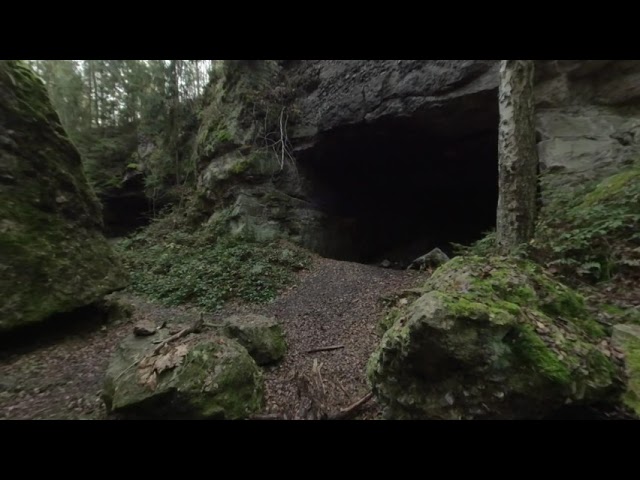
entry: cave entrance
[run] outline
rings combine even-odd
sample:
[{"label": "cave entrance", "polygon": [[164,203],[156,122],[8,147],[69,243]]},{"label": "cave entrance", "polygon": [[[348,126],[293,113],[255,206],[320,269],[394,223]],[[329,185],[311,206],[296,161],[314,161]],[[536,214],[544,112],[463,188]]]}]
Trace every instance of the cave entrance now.
[{"label": "cave entrance", "polygon": [[116,238],[125,236],[131,234],[137,229],[149,224],[153,213],[151,203],[147,198],[144,191],[144,177],[141,175],[135,175],[123,182],[123,184],[120,188],[111,190],[103,193],[99,196],[103,209],[104,235],[109,238]]},{"label": "cave entrance", "polygon": [[498,191],[497,142],[497,117],[491,129],[454,138],[432,135],[421,125],[409,118],[391,120],[370,125],[353,126],[326,133],[311,150],[299,158],[300,172],[305,180],[308,197],[315,209],[324,213],[321,240],[316,242],[315,251],[326,257],[368,263],[377,263],[387,259],[398,269],[405,267],[410,261],[436,247],[451,255],[452,243],[469,244],[481,238],[485,232],[495,227]]}]

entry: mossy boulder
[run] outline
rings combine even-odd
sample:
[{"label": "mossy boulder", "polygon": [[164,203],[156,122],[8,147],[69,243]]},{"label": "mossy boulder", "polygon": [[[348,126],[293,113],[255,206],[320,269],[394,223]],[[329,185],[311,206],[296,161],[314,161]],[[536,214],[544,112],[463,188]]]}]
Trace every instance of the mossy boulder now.
[{"label": "mossy boulder", "polygon": [[287,346],[282,328],[275,319],[259,315],[249,314],[247,315],[237,315],[226,318],[224,322],[224,333],[229,336],[235,339],[246,348],[249,353],[258,365],[264,365],[276,362],[285,356]]},{"label": "mossy boulder", "polygon": [[623,397],[624,404],[640,417],[640,326],[636,325],[615,325],[613,332],[612,341],[615,346],[624,353],[625,357],[626,371],[628,378],[627,385],[627,389]]},{"label": "mossy boulder", "polygon": [[145,418],[232,419],[244,418],[261,408],[263,397],[263,380],[261,372],[245,348],[233,339],[211,335],[192,335],[181,341],[171,342],[154,354],[157,343],[170,336],[165,330],[161,330],[149,337],[128,336],[118,347],[109,365],[103,391],[103,398],[108,411],[130,417]]},{"label": "mossy boulder", "polygon": [[582,297],[550,277],[538,266],[528,261],[493,257],[471,257],[458,257],[436,270],[423,289],[423,294],[403,308],[396,307],[393,324],[386,332],[379,346],[370,359],[367,370],[368,378],[379,401],[385,406],[389,417],[402,419],[419,418],[450,419],[475,418],[541,418],[567,404],[584,405],[617,401],[622,387],[620,366],[612,361],[613,355],[604,331],[587,313]]},{"label": "mossy boulder", "polygon": [[127,285],[127,277],[102,233],[102,216],[99,202],[88,184],[83,172],[80,155],[67,136],[48,98],[43,84],[26,65],[18,61],[0,61],[0,290],[3,298],[0,304],[0,332],[43,320],[55,313],[69,311],[100,300],[104,295]]}]

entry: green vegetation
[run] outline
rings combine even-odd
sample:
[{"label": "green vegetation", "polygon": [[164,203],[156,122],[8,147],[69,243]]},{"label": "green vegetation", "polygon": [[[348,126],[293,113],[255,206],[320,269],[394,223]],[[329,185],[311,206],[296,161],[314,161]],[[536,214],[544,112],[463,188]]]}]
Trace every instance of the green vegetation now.
[{"label": "green vegetation", "polygon": [[585,185],[577,192],[558,191],[551,194],[548,205],[543,209],[533,245],[535,258],[545,265],[554,269],[564,277],[592,281],[608,280],[618,273],[636,275],[640,272],[640,199],[640,165],[635,165],[605,180]]},{"label": "green vegetation", "polygon": [[148,229],[120,242],[117,246],[124,263],[131,273],[131,290],[167,305],[175,305],[187,303],[197,305],[207,310],[217,309],[227,301],[236,299],[254,302],[265,302],[273,299],[279,290],[292,282],[295,271],[305,268],[308,258],[306,253],[294,246],[278,242],[259,242],[249,236],[230,236],[221,227],[221,222],[189,232],[185,228],[172,228],[176,216],[170,215],[157,221]]},{"label": "green vegetation", "polygon": [[455,255],[466,255],[487,256],[496,254],[496,232],[494,231],[486,232],[481,239],[468,246],[453,243],[454,251]]},{"label": "green vegetation", "polygon": [[134,125],[129,126],[87,130],[77,134],[74,140],[76,145],[81,153],[85,172],[90,183],[98,194],[121,187],[125,171],[132,162],[137,148],[137,137]]},{"label": "green vegetation", "polygon": [[[174,187],[195,181],[195,165],[191,156],[192,147],[198,122],[196,113],[202,108],[202,94],[213,70],[213,61],[186,60],[29,60],[29,64],[45,83],[49,97],[66,131],[80,152],[89,182],[97,193],[112,193],[122,187],[129,165],[136,164],[135,169],[144,174],[146,195],[154,201],[173,192]],[[28,68],[24,68],[25,74],[35,75]]]}]

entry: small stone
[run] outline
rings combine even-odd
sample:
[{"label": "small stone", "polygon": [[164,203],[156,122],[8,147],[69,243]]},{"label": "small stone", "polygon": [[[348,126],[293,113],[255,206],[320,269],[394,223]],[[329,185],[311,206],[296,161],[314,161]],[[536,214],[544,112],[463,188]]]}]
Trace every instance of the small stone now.
[{"label": "small stone", "polygon": [[157,330],[154,323],[145,320],[137,323],[134,327],[133,331],[135,336],[149,336],[155,334]]}]

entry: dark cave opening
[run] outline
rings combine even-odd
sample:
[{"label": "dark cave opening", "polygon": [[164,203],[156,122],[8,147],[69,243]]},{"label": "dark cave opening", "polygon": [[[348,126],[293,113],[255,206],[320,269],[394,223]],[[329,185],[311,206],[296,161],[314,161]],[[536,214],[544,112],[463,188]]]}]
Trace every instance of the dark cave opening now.
[{"label": "dark cave opening", "polygon": [[140,227],[148,225],[152,216],[152,208],[150,200],[146,196],[144,190],[144,177],[141,175],[137,175],[126,180],[121,187],[104,193],[99,196],[103,209],[104,234],[109,238],[126,236]]},{"label": "dark cave opening", "polygon": [[398,118],[372,125],[358,125],[327,133],[311,151],[299,159],[300,170],[307,183],[308,198],[315,208],[325,213],[322,238],[316,249],[320,254],[328,257],[365,263],[376,263],[386,259],[399,268],[404,268],[410,261],[437,246],[451,256],[453,243],[468,244],[481,238],[485,232],[495,227],[498,189],[497,148],[497,121],[487,129],[463,137],[449,138],[433,135],[418,122]]}]

